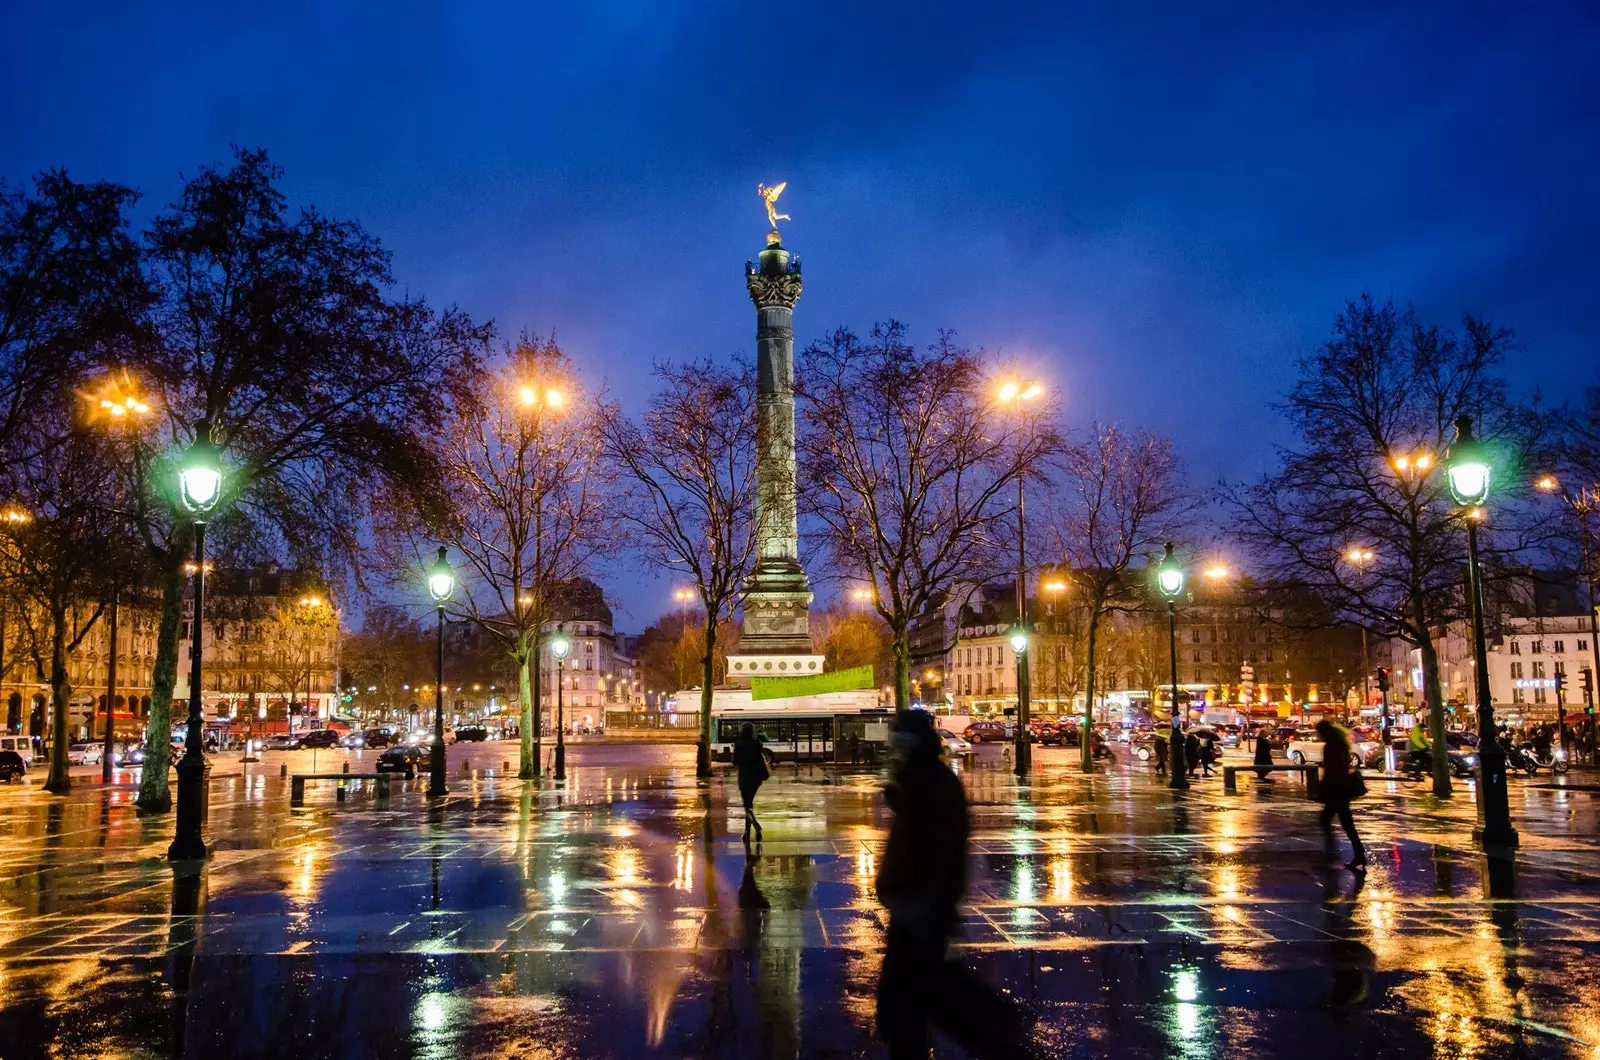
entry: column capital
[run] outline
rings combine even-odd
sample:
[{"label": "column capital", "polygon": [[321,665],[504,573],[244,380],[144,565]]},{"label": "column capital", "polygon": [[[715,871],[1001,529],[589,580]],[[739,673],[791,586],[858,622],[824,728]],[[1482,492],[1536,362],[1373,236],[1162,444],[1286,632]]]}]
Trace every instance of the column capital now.
[{"label": "column capital", "polygon": [[747,286],[751,300],[758,309],[779,308],[792,310],[802,292],[802,280],[798,273],[771,275],[759,273],[747,273]]}]

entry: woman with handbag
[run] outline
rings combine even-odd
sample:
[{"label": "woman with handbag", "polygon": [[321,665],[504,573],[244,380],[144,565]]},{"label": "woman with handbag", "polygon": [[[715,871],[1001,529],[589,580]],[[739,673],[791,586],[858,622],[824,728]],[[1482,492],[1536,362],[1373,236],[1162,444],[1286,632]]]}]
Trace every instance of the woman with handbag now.
[{"label": "woman with handbag", "polygon": [[762,829],[754,814],[753,803],[759,787],[770,775],[767,753],[765,748],[757,737],[752,723],[746,722],[742,726],[732,750],[732,757],[737,776],[737,781],[745,813],[744,842],[748,844],[753,827],[757,842],[761,841]]},{"label": "woman with handbag", "polygon": [[1353,859],[1346,865],[1352,872],[1363,873],[1366,869],[1365,851],[1355,827],[1351,811],[1351,800],[1365,794],[1365,785],[1359,771],[1351,769],[1352,751],[1349,734],[1335,723],[1325,719],[1316,723],[1316,731],[1325,748],[1321,782],[1321,799],[1323,806],[1319,819],[1328,851],[1332,855],[1336,849],[1331,827],[1332,821],[1336,815],[1353,848]]}]

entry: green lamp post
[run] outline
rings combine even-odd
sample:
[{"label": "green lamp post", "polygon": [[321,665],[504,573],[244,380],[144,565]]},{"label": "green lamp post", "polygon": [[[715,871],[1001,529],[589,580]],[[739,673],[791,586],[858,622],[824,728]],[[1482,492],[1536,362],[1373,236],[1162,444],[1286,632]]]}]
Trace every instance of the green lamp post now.
[{"label": "green lamp post", "polygon": [[1468,543],[1467,588],[1470,602],[1475,659],[1475,676],[1478,720],[1480,776],[1477,788],[1478,838],[1484,847],[1516,847],[1519,838],[1510,821],[1505,755],[1496,736],[1487,660],[1482,580],[1478,551],[1477,526],[1490,491],[1491,467],[1485,447],[1473,435],[1471,417],[1463,416],[1456,420],[1457,436],[1446,457],[1446,472],[1450,492],[1462,508]]},{"label": "green lamp post", "polygon": [[179,465],[178,482],[180,501],[193,522],[195,540],[193,610],[191,622],[191,658],[190,693],[184,752],[176,766],[178,777],[176,832],[168,851],[168,859],[174,861],[206,858],[208,851],[204,838],[205,797],[204,792],[206,766],[203,754],[203,724],[202,701],[205,561],[205,524],[220,498],[224,472],[219,450],[212,444],[209,423],[202,421],[197,427],[195,440],[184,453]]},{"label": "green lamp post", "polygon": [[1189,788],[1185,756],[1183,722],[1179,699],[1175,625],[1176,600],[1182,592],[1185,580],[1185,573],[1175,556],[1173,543],[1167,543],[1163,557],[1156,566],[1155,574],[1158,589],[1167,600],[1169,620],[1169,647],[1171,666],[1171,733],[1170,774],[1169,787],[1173,789],[1185,789]]},{"label": "green lamp post", "polygon": [[437,615],[434,737],[430,757],[430,778],[428,794],[431,798],[446,795],[446,754],[443,733],[443,701],[444,629],[446,604],[453,594],[457,578],[447,558],[447,549],[441,546],[427,576],[428,591],[435,602]]}]

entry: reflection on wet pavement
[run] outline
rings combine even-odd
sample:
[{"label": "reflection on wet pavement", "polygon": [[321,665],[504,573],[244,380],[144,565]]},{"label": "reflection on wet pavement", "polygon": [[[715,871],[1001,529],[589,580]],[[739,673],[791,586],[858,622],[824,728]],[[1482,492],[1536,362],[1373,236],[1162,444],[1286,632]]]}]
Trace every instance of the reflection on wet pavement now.
[{"label": "reflection on wet pavement", "polygon": [[[760,796],[767,841],[746,851],[732,785],[695,785],[691,747],[574,746],[568,784],[533,789],[499,773],[506,747],[473,748],[479,768],[454,776],[447,804],[429,807],[418,781],[383,803],[355,786],[342,804],[326,786],[293,811],[276,768],[212,779],[209,823],[218,851],[201,872],[175,872],[162,859],[172,822],[135,814],[132,786],[84,785],[62,800],[29,786],[0,796],[0,1056],[702,1056],[878,1056],[871,1029],[884,923],[870,889],[887,823],[874,776],[783,765]],[[1214,780],[1177,799],[1146,773],[1121,770],[1085,779],[1048,752],[1023,788],[993,755],[965,771],[974,817],[971,896],[961,937],[967,963],[1028,1007],[1043,1056],[1600,1056],[1600,852],[1592,791],[1513,789],[1523,844],[1510,886],[1470,846],[1471,792],[1446,805],[1397,782],[1375,782],[1358,815],[1373,866],[1365,882],[1325,864],[1312,805],[1287,786],[1225,798]]]}]

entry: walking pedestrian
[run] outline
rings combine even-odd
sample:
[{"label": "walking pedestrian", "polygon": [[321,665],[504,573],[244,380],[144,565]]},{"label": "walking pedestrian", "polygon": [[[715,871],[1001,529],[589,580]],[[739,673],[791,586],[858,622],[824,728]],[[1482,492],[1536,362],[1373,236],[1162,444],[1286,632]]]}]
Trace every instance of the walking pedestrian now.
[{"label": "walking pedestrian", "polygon": [[1184,747],[1186,754],[1186,766],[1187,776],[1191,779],[1195,778],[1200,765],[1201,747],[1200,740],[1197,734],[1191,731],[1184,738]]},{"label": "walking pedestrian", "polygon": [[878,995],[877,1026],[893,1060],[927,1060],[931,1048],[930,1024],[935,1024],[974,1056],[1021,1057],[1029,1056],[1022,1021],[1014,1004],[948,956],[948,943],[959,921],[959,906],[966,888],[970,820],[963,785],[940,757],[940,742],[930,715],[916,709],[899,714],[892,739],[900,760],[884,798],[894,815],[875,885],[877,897],[890,914]]},{"label": "walking pedestrian", "polygon": [[1153,735],[1155,760],[1155,770],[1159,776],[1167,775],[1167,768],[1169,753],[1169,743],[1167,734],[1158,728]]},{"label": "walking pedestrian", "polygon": [[1353,872],[1366,872],[1366,861],[1364,849],[1355,827],[1351,810],[1351,800],[1365,793],[1365,787],[1359,773],[1351,769],[1351,747],[1349,733],[1334,723],[1325,719],[1317,722],[1315,729],[1325,748],[1321,782],[1321,800],[1323,804],[1319,822],[1330,857],[1334,855],[1336,846],[1330,825],[1336,816],[1352,846],[1353,858],[1346,866]]},{"label": "walking pedestrian", "polygon": [[745,721],[733,746],[733,761],[745,815],[743,840],[748,845],[752,828],[759,843],[762,838],[762,829],[754,814],[754,801],[760,786],[770,775],[767,752],[756,736],[753,724]]},{"label": "walking pedestrian", "polygon": [[1212,766],[1217,762],[1216,737],[1209,732],[1200,737],[1200,758],[1204,776],[1212,776]]},{"label": "walking pedestrian", "polygon": [[[1254,764],[1258,766],[1273,766],[1272,751],[1268,727],[1264,725],[1259,727],[1257,731],[1254,752]],[[1275,782],[1266,769],[1257,769],[1258,782],[1265,783]]]}]

